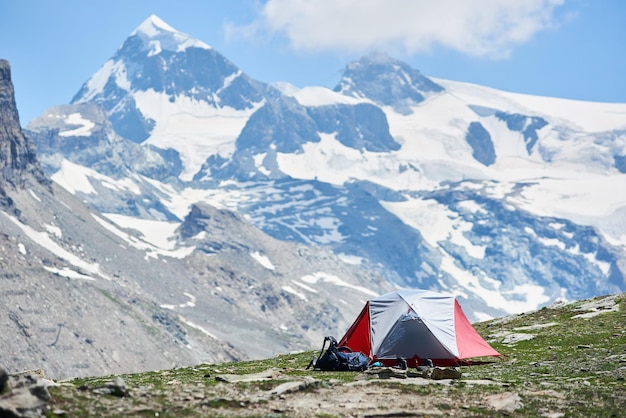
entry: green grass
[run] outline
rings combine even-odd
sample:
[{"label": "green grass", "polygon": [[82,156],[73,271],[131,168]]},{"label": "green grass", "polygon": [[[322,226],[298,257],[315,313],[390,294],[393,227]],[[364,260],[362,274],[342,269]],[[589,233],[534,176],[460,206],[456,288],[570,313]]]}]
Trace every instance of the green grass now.
[{"label": "green grass", "polygon": [[[523,406],[511,415],[518,416],[539,416],[547,412],[576,417],[597,417],[624,416],[626,409],[626,298],[622,295],[617,298],[620,308],[618,312],[606,312],[588,319],[571,317],[581,313],[574,310],[581,303],[540,310],[503,320],[498,319],[474,325],[477,330],[504,358],[478,365],[461,367],[463,378],[450,385],[408,385],[393,379],[377,380],[369,383],[367,387],[390,391],[390,397],[401,396],[418,400],[432,400],[432,407],[444,415],[455,416],[502,416],[481,400],[504,393],[519,393]],[[359,372],[325,372],[304,370],[316,350],[301,353],[279,355],[270,359],[214,364],[204,364],[167,370],[121,375],[134,396],[125,398],[94,394],[93,389],[111,380],[113,376],[74,379],[66,386],[51,388],[51,409],[62,409],[70,416],[142,416],[177,417],[254,415],[259,410],[258,416],[289,416],[285,412],[266,410],[268,394],[287,378],[313,377],[318,382],[293,396],[314,395],[319,392],[331,393],[334,389],[364,377]],[[283,378],[228,384],[218,382],[214,377],[221,374],[242,375],[262,372],[270,369],[278,370]],[[503,344],[500,335],[505,332],[530,333],[534,338],[512,344]],[[556,325],[524,331],[519,328],[552,323]],[[320,412],[319,417],[335,416]],[[266,397],[254,397],[255,392]],[[480,385],[470,382],[483,381]]]}]

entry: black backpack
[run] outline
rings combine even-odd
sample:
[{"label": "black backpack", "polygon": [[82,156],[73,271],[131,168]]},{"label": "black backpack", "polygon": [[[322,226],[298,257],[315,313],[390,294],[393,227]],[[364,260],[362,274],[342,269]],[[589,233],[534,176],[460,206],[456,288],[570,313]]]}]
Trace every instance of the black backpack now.
[{"label": "black backpack", "polygon": [[[319,358],[314,358],[307,367],[308,370],[312,365],[314,369],[326,371],[363,371],[368,368],[369,362],[367,356],[360,352],[352,352],[352,350],[345,346],[337,347],[337,342],[334,337],[330,336],[324,338],[322,349]],[[323,352],[327,341],[330,346]]]}]

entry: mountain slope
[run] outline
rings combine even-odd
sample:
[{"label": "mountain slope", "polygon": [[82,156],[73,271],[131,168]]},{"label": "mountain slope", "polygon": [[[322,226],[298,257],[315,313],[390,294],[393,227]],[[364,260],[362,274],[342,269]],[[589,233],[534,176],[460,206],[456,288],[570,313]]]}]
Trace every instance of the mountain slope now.
[{"label": "mountain slope", "polygon": [[[48,129],[48,150],[60,145],[62,150],[105,171],[119,168],[132,175],[132,179],[115,179],[83,167],[82,171],[99,179],[92,184],[87,176],[77,176],[79,166],[62,159],[60,170],[73,173],[73,188],[65,189],[43,176],[30,138],[21,133],[7,61],[0,63],[0,116],[3,122],[0,134],[0,165],[3,175],[0,181],[0,294],[4,303],[0,305],[0,315],[8,320],[0,322],[0,363],[14,370],[42,367],[54,378],[140,371],[212,361],[257,358],[316,346],[320,335],[339,332],[349,324],[367,296],[390,288],[374,274],[348,265],[325,251],[273,240],[234,212],[199,203],[180,215],[182,222],[144,220],[118,213],[105,215],[88,207],[72,193],[82,190],[107,198],[106,190],[122,201],[125,194],[136,194],[132,181],[142,181],[161,197],[166,193],[156,181],[130,171],[138,165],[126,165],[124,152],[136,150],[139,155],[162,155],[113,134],[107,120],[93,121],[102,114],[97,106],[80,104],[57,108],[57,112],[68,111],[70,117]],[[117,154],[119,166],[96,156]],[[54,156],[49,155],[50,167],[54,167]]]},{"label": "mountain slope", "polygon": [[138,277],[122,267],[127,263],[132,264],[143,259],[143,254],[121,247],[121,241],[97,224],[98,216],[42,175],[30,141],[22,135],[14,99],[9,64],[1,60],[0,91],[5,92],[0,108],[6,130],[0,133],[0,143],[3,147],[8,143],[12,154],[1,156],[0,163],[6,166],[5,179],[0,184],[6,199],[0,207],[2,279],[0,289],[3,295],[2,316],[9,319],[3,322],[0,342],[1,362],[17,368],[31,368],[43,363],[51,374],[58,377],[111,372],[117,370],[140,370],[169,364],[195,361],[207,351],[215,350],[215,358],[228,358],[223,347],[201,336],[190,336],[189,340],[197,342],[203,348],[194,353],[173,339],[168,328],[153,319],[161,310],[151,292],[138,292],[134,278],[146,278],[164,270],[148,264]]}]

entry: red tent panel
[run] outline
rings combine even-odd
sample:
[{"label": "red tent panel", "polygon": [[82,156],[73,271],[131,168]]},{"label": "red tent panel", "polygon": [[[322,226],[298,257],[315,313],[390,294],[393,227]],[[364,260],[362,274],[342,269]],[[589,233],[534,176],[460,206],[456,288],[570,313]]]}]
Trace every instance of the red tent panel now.
[{"label": "red tent panel", "polygon": [[457,346],[459,353],[459,359],[465,359],[474,357],[491,356],[500,356],[500,354],[491,347],[478,333],[473,327],[465,315],[459,303],[455,300],[454,322]]},{"label": "red tent panel", "polygon": [[358,352],[362,352],[370,358],[372,358],[370,332],[369,302],[367,302],[355,321],[338,344],[340,346],[347,346],[353,351]]}]

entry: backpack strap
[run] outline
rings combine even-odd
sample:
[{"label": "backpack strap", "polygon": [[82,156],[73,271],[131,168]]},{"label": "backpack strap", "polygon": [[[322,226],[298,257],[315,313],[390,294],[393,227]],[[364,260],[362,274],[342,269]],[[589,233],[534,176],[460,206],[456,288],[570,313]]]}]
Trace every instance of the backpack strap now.
[{"label": "backpack strap", "polygon": [[336,340],[331,336],[327,336],[326,338],[325,336],[323,343],[322,348],[319,355],[318,356],[314,356],[307,366],[306,369],[307,371],[311,366],[315,367],[317,361],[323,354],[325,347],[327,341],[330,341],[329,347],[331,345],[334,339],[336,345]]}]

